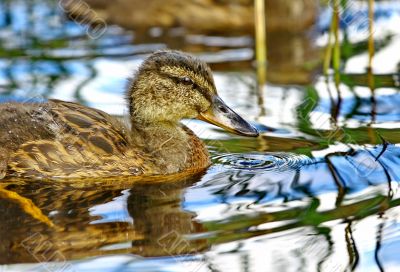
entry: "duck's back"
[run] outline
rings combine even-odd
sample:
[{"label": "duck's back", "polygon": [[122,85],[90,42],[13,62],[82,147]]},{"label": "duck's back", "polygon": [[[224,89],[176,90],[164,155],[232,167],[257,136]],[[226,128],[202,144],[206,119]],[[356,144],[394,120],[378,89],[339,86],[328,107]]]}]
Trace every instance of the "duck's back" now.
[{"label": "duck's back", "polygon": [[27,177],[76,178],[104,176],[152,174],[152,161],[137,147],[133,146],[127,129],[118,121],[102,111],[90,108],[75,103],[51,100],[46,103],[19,104],[15,103],[0,104],[0,177],[6,175]]}]

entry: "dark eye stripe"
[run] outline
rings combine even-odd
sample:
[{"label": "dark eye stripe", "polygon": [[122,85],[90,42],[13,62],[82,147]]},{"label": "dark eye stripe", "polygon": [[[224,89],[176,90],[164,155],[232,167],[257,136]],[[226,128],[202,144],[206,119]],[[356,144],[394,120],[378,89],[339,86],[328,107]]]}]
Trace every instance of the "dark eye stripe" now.
[{"label": "dark eye stripe", "polygon": [[[203,95],[204,98],[211,102],[212,100],[212,95],[206,90],[199,86],[196,82],[192,81],[193,89],[194,89]],[[164,72],[161,72],[160,70],[160,74],[166,78],[172,79],[176,84],[186,84],[182,82],[182,77],[175,76]]]},{"label": "dark eye stripe", "polygon": [[203,98],[205,98],[210,102],[212,101],[212,97],[210,93],[206,91],[197,85],[195,83],[194,89],[195,89],[205,97]]}]

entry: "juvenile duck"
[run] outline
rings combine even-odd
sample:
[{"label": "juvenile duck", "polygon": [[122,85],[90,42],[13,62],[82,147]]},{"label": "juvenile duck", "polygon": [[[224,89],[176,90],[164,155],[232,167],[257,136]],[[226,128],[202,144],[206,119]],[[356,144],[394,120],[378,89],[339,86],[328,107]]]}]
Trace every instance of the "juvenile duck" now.
[{"label": "juvenile duck", "polygon": [[11,176],[41,178],[71,178],[154,175],[161,175],[189,171],[196,172],[208,167],[210,163],[208,152],[201,140],[189,129],[179,122],[184,118],[197,118],[219,126],[229,131],[246,136],[256,137],[258,132],[223,102],[217,93],[210,68],[203,62],[187,54],[176,51],[158,51],[147,58],[128,84],[127,97],[130,115],[130,126],[126,126],[121,122],[102,111],[74,103],[56,100],[40,103],[10,103],[0,104],[0,178]]}]

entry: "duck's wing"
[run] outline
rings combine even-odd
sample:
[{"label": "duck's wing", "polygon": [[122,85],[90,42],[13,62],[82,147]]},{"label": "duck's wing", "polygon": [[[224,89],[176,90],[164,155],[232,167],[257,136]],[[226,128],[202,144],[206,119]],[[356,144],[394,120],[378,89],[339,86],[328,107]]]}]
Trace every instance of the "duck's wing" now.
[{"label": "duck's wing", "polygon": [[52,121],[48,121],[47,128],[52,136],[25,142],[13,153],[8,166],[15,175],[27,177],[48,177],[71,178],[128,175],[141,175],[150,171],[149,166],[150,161],[140,149],[132,145],[126,128],[117,120],[102,111],[80,105],[75,103],[56,100],[50,100],[47,107],[48,111],[42,114],[50,115]]},{"label": "duck's wing", "polygon": [[110,154],[124,153],[131,142],[127,128],[115,118],[100,110],[83,106],[76,103],[57,100],[50,100],[51,109],[51,113],[56,124],[54,131],[56,138],[62,138],[73,135],[77,137],[87,145],[89,143],[91,149],[98,150],[99,153]]},{"label": "duck's wing", "polygon": [[41,112],[48,112],[49,105],[46,103],[0,103],[0,178],[2,178],[6,175],[10,158],[24,143],[31,142],[43,139],[53,139],[53,136],[47,128],[47,124],[49,123],[48,116],[43,115]]}]

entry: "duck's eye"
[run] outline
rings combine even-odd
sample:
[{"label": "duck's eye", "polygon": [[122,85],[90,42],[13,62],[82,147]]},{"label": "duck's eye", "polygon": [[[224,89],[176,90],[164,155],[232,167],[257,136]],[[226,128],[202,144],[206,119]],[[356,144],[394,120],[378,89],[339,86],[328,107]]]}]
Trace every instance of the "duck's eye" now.
[{"label": "duck's eye", "polygon": [[191,78],[187,77],[183,77],[179,79],[181,80],[180,81],[185,84],[188,85],[192,85],[194,83]]}]

